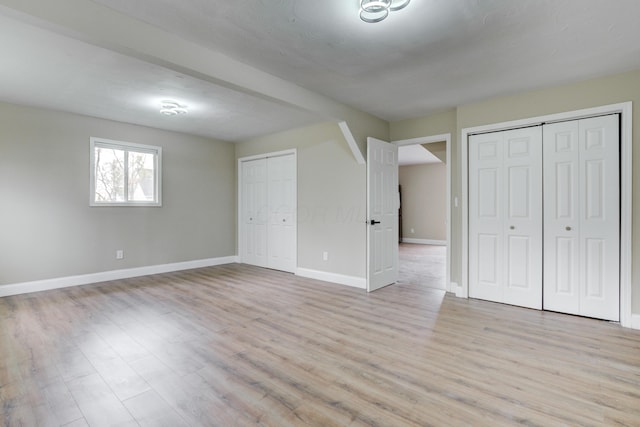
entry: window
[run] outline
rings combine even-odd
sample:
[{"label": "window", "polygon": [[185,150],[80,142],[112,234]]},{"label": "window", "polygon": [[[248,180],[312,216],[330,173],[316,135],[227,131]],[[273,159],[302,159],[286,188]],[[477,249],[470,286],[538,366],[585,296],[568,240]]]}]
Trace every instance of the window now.
[{"label": "window", "polygon": [[161,147],[130,143],[90,137],[90,206],[161,206],[161,170]]}]

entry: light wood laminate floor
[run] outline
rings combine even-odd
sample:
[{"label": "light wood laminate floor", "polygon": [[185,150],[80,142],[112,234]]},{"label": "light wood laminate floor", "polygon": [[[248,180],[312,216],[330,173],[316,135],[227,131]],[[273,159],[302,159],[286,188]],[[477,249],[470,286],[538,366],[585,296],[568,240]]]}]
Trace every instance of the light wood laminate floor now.
[{"label": "light wood laminate floor", "polygon": [[427,426],[576,425],[583,426],[640,425],[640,333],[612,323],[473,300],[460,299],[419,285],[394,285],[370,294],[358,289],[324,283],[274,271],[234,264],[0,299],[0,422],[7,426],[100,426],[105,425],[140,426]]},{"label": "light wood laminate floor", "polygon": [[446,290],[446,246],[436,245],[429,245],[405,243],[399,243],[399,284],[412,284],[423,285],[435,289]]}]

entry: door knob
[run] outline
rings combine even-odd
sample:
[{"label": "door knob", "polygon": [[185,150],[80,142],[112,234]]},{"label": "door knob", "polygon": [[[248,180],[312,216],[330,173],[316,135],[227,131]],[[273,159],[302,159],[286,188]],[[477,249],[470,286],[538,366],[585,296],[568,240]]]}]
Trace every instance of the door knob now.
[{"label": "door knob", "polygon": [[371,221],[370,219],[370,225],[380,224],[381,223],[380,221],[376,221],[372,219]]},{"label": "door knob", "polygon": [[511,225],[513,226],[510,226],[510,229],[513,230],[515,229],[515,226]]},{"label": "door knob", "polygon": [[573,229],[569,226],[568,225],[565,229],[567,230],[565,231],[570,231]]}]

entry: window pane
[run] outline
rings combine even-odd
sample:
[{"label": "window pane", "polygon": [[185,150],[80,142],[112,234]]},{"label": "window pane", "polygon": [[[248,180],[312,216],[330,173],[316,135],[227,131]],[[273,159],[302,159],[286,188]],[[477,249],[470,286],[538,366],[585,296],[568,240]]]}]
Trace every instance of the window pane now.
[{"label": "window pane", "polygon": [[95,202],[119,202],[124,201],[124,187],[125,167],[124,162],[125,154],[123,150],[99,147],[95,147]]},{"label": "window pane", "polygon": [[154,154],[141,152],[129,151],[128,158],[128,197],[129,201],[135,201],[146,202],[155,200],[155,185],[154,181],[155,175],[154,166],[155,168]]}]

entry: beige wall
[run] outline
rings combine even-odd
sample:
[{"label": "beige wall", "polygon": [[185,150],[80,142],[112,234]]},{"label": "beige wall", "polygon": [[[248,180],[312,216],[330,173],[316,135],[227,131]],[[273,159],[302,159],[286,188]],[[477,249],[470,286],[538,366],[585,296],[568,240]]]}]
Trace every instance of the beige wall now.
[{"label": "beige wall", "polygon": [[[235,255],[235,206],[234,147],[231,143],[71,114],[0,103],[0,285],[136,267]],[[91,136],[159,146],[163,147],[163,207],[89,207],[89,140]],[[124,260],[115,260],[116,249],[124,249]]]},{"label": "beige wall", "polygon": [[402,191],[402,224],[403,238],[446,241],[446,165],[442,163],[434,163],[432,164],[425,164],[401,166],[399,170],[399,181]]},{"label": "beige wall", "polygon": [[[459,137],[463,128],[502,122],[623,102],[634,101],[633,124],[634,129],[633,138],[633,164],[635,169],[640,168],[640,131],[640,110],[640,69],[631,72],[507,96],[499,97],[471,104],[459,106],[455,110],[437,115],[391,123],[391,138],[397,140],[442,133],[447,128],[454,129],[455,135],[451,156],[452,160],[452,199],[460,196],[461,186],[460,142]],[[632,286],[633,312],[640,315],[640,174],[635,173],[633,177],[633,259]],[[452,207],[452,281],[460,283],[461,269],[459,261],[461,254],[461,210]]]},{"label": "beige wall", "polygon": [[395,141],[420,137],[451,133],[453,138],[455,138],[456,122],[456,110],[452,109],[428,116],[403,120],[390,123],[390,136],[391,140]]},{"label": "beige wall", "polygon": [[[298,267],[356,277],[364,278],[366,265],[366,169],[364,165],[357,164],[337,124],[328,122],[320,124],[292,130],[254,139],[236,144],[236,158],[277,151],[293,148],[297,148],[298,172]],[[324,251],[329,252],[329,261],[323,261],[322,255]]]}]

